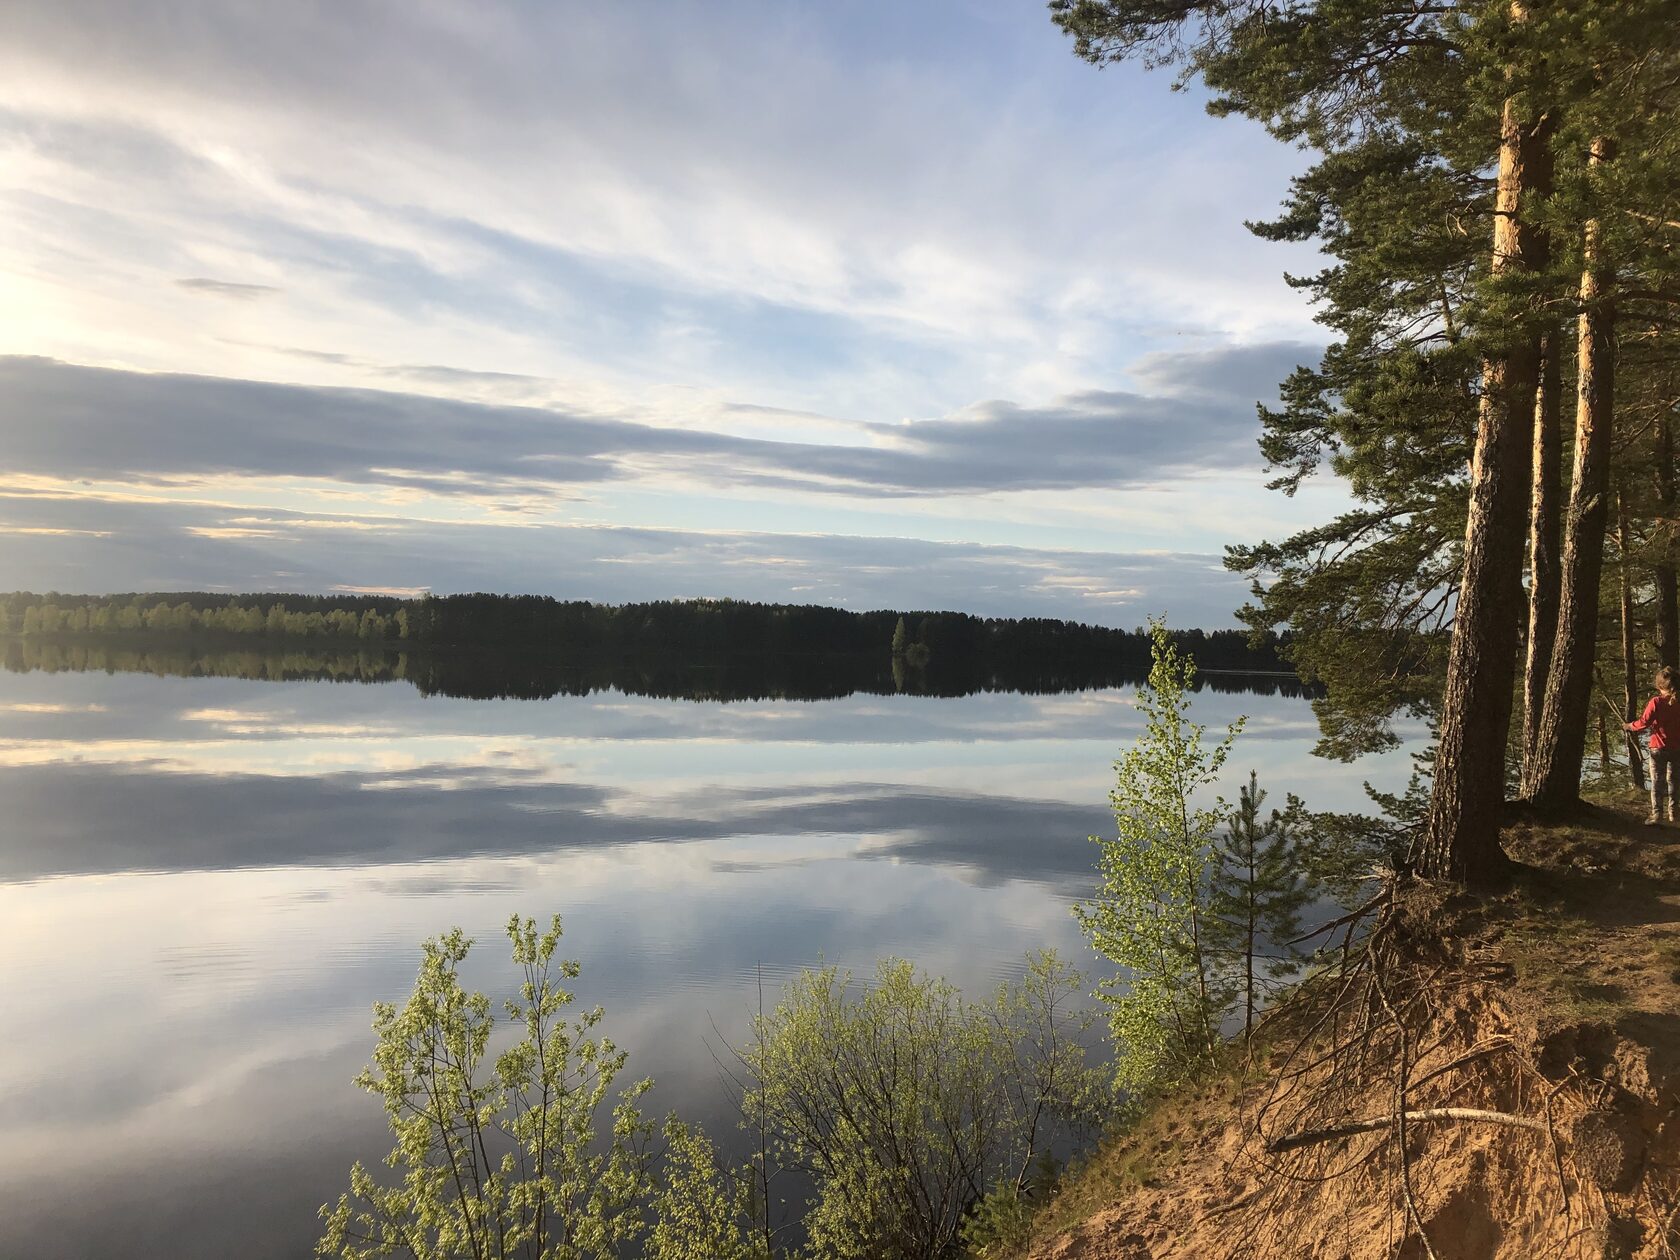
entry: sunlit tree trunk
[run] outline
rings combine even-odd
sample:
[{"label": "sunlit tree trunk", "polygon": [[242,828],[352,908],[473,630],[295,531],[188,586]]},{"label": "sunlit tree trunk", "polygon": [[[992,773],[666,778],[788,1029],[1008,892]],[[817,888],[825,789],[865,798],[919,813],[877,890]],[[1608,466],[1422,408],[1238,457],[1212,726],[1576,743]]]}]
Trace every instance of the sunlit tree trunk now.
[{"label": "sunlit tree trunk", "polygon": [[[1578,800],[1596,652],[1604,542],[1607,521],[1614,396],[1614,312],[1609,300],[1612,277],[1605,260],[1597,220],[1591,220],[1585,229],[1585,263],[1580,286],[1581,311],[1577,323],[1577,401],[1573,476],[1565,528],[1558,630],[1533,755],[1529,796],[1536,804],[1557,808]],[[1601,139],[1592,144],[1593,164],[1608,161],[1609,143]]]},{"label": "sunlit tree trunk", "polygon": [[[1504,795],[1504,769],[1522,605],[1522,564],[1531,476],[1532,429],[1539,372],[1539,337],[1519,333],[1483,363],[1483,390],[1472,466],[1463,565],[1443,697],[1431,800],[1424,830],[1412,857],[1416,872],[1426,878],[1478,882],[1493,876],[1505,864],[1497,836]],[[1529,222],[1531,200],[1550,188],[1551,170],[1546,124],[1525,116],[1514,96],[1503,105],[1492,261],[1493,274],[1537,272],[1545,267],[1547,246],[1542,234]]]},{"label": "sunlit tree trunk", "polygon": [[1530,574],[1527,646],[1524,675],[1523,780],[1525,796],[1530,786],[1533,756],[1556,633],[1560,582],[1560,448],[1561,336],[1555,331],[1544,334],[1541,345],[1541,369],[1534,410],[1529,546]]}]

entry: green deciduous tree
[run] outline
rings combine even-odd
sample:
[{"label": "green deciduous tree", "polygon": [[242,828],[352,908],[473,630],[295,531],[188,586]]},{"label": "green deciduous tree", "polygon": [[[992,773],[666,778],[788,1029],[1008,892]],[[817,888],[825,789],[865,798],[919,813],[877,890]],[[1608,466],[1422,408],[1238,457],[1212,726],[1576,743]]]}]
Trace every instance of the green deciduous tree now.
[{"label": "green deciduous tree", "polygon": [[769,1260],[770,1246],[758,1224],[762,1205],[755,1201],[752,1178],[731,1172],[720,1161],[715,1147],[702,1131],[672,1120],[665,1125],[666,1152],[664,1170],[652,1203],[654,1220],[647,1242],[646,1260]]},{"label": "green deciduous tree", "polygon": [[1084,1040],[1090,1013],[1072,1007],[1085,982],[1051,953],[1031,957],[1025,975],[987,1001],[966,1001],[953,987],[898,960],[884,960],[867,986],[832,966],[805,972],[789,985],[775,1011],[762,1017],[741,1059],[753,1083],[746,1100],[748,1114],[763,1117],[786,1163],[811,1177],[816,1190],[805,1214],[808,1256],[825,1260],[933,1260],[953,1254],[974,1206],[997,1191],[1016,1196],[1028,1184],[1033,1167],[1060,1137],[1095,1129],[1109,1108],[1103,1071],[1087,1066]]},{"label": "green deciduous tree", "polygon": [[376,1004],[374,1060],[356,1083],[382,1098],[396,1143],[384,1162],[399,1173],[397,1184],[385,1184],[359,1162],[351,1170],[349,1192],[321,1210],[326,1229],[318,1250],[348,1260],[408,1254],[418,1260],[594,1260],[617,1255],[644,1230],[643,1206],[649,1190],[648,1127],[636,1104],[648,1081],[612,1094],[627,1057],[596,1030],[603,1013],[598,1008],[567,1017],[575,997],[564,985],[579,974],[577,963],[555,959],[561,931],[558,915],[545,933],[516,916],[507,926],[521,980],[519,997],[504,1004],[518,1039],[492,1061],[488,1046],[496,1021],[489,997],[463,988],[458,971],[472,944],[458,929],[426,944],[415,988],[405,1005]]},{"label": "green deciduous tree", "polygon": [[1229,996],[1209,950],[1207,915],[1212,842],[1227,813],[1219,802],[1208,800],[1243,723],[1239,718],[1215,744],[1204,742],[1205,728],[1188,718],[1195,663],[1180,655],[1163,623],[1151,620],[1155,663],[1135,702],[1145,724],[1143,733],[1116,763],[1117,782],[1111,797],[1118,832],[1113,838],[1092,838],[1100,845],[1098,893],[1074,912],[1097,952],[1123,970],[1099,986],[1117,1049],[1116,1080],[1125,1089],[1142,1092],[1192,1075],[1211,1059],[1220,1040],[1220,1021]]}]

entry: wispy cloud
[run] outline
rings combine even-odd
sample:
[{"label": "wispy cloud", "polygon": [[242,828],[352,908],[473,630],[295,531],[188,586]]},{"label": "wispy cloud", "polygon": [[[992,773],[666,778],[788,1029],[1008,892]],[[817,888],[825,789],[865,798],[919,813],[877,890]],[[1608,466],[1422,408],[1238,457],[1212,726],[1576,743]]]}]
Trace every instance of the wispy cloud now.
[{"label": "wispy cloud", "polygon": [[1299,159],[1242,122],[1208,123],[1193,93],[1176,97],[1130,68],[1099,76],[1077,63],[1041,11],[970,3],[830,8],[681,2],[664,5],[657,25],[611,6],[585,10],[489,3],[465,11],[352,3],[333,10],[239,3],[190,8],[163,25],[129,4],[20,2],[0,13],[0,79],[21,174],[16,221],[50,237],[68,260],[112,262],[287,288],[269,327],[324,332],[361,352],[399,326],[469,327],[491,353],[595,363],[641,377],[741,371],[774,379],[777,358],[838,387],[837,358],[917,397],[913,411],[950,407],[965,377],[985,394],[1084,385],[1172,330],[1247,338],[1311,326],[1301,300],[1277,280],[1296,255],[1250,242],[1240,221],[1269,211]]},{"label": "wispy cloud", "polygon": [[1191,373],[1158,356],[1151,370],[1177,394],[1084,391],[1035,406],[995,400],[934,420],[858,426],[867,443],[848,445],[777,441],[539,409],[469,403],[413,394],[281,385],[195,376],[129,373],[23,358],[0,359],[0,384],[11,404],[0,421],[13,471],[46,476],[130,479],[237,475],[311,477],[419,487],[438,494],[472,494],[627,479],[665,473],[729,484],[763,484],[806,492],[905,495],[1122,487],[1208,470],[1252,467],[1253,401],[1311,351],[1286,344],[1198,355]]},{"label": "wispy cloud", "polygon": [[[1130,627],[1163,610],[1182,624],[1227,625],[1246,591],[1213,555],[1177,552],[1131,553],[990,545],[851,535],[540,524],[523,526],[387,518],[381,530],[357,534],[352,547],[332,531],[307,526],[302,515],[271,511],[260,528],[231,524],[243,514],[208,504],[7,497],[0,493],[0,511],[50,530],[33,548],[0,549],[0,589],[73,589],[99,592],[140,589],[437,591],[515,590],[605,601],[718,596],[851,607],[960,608],[984,615],[1062,616]],[[56,529],[66,519],[94,527],[95,533]]]},{"label": "wispy cloud", "polygon": [[[1077,62],[1041,10],[1000,0],[786,6],[766,0],[670,0],[655,24],[626,6],[271,5],[247,0],[178,8],[167,22],[119,0],[17,0],[0,11],[0,336],[4,475],[75,508],[52,521],[18,521],[0,566],[59,587],[112,581],[284,585],[516,586],[551,568],[625,596],[720,590],[722,580],[831,600],[895,600],[904,553],[883,542],[852,573],[769,579],[813,562],[795,539],[935,534],[951,545],[1085,541],[1131,556],[1169,539],[1200,554],[1263,527],[1252,405],[1315,349],[1309,309],[1278,273],[1315,266],[1310,250],[1254,242],[1240,222],[1268,214],[1302,159],[1246,123],[1205,119],[1200,100],[1128,66],[1100,75]],[[1159,589],[1035,544],[1023,562],[938,555],[976,585],[935,584],[945,602],[1130,617],[1130,592]],[[653,524],[646,561],[617,534],[558,531],[592,515],[627,530]],[[717,571],[689,566],[711,534],[785,544],[716,554]],[[100,535],[118,483],[134,496],[137,534]],[[1214,479],[1222,491],[1185,541],[1182,508]],[[501,512],[500,533],[416,519]],[[302,524],[371,518],[394,508],[411,512],[395,529]]]},{"label": "wispy cloud", "polygon": [[178,278],[175,282],[178,287],[191,291],[217,297],[246,301],[273,295],[282,291],[276,286],[236,282],[203,277]]}]

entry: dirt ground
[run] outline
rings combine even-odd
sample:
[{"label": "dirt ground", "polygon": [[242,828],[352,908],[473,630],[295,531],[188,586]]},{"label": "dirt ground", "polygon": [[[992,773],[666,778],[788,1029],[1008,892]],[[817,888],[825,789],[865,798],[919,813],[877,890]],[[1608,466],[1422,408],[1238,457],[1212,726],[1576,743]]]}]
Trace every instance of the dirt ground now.
[{"label": "dirt ground", "polygon": [[1042,1238],[1025,1253],[1032,1260],[1425,1260],[1654,1259],[1680,1256],[1680,829],[1642,827],[1643,806],[1625,797],[1590,806],[1560,823],[1514,810],[1501,838],[1514,863],[1509,889],[1487,898],[1414,891],[1397,896],[1365,977],[1330,978],[1300,1010],[1279,1017],[1261,1056],[1199,1093],[1170,1100],[1091,1161],[1042,1215]]}]

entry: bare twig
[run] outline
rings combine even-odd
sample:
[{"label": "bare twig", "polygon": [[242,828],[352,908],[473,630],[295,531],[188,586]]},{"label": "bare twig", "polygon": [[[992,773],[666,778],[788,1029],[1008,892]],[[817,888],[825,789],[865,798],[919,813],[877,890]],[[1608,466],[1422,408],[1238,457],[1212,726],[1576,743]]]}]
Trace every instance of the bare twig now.
[{"label": "bare twig", "polygon": [[1504,1049],[1512,1048],[1514,1044],[1509,1037],[1497,1036],[1481,1044],[1449,1063],[1433,1070],[1413,1082],[1411,1088],[1415,1090],[1436,1079],[1470,1063]]},{"label": "bare twig", "polygon": [[1556,1133],[1553,1120],[1552,1105],[1555,1097],[1573,1078],[1573,1074],[1559,1083],[1545,1095],[1544,1104],[1545,1130],[1548,1136],[1556,1173],[1563,1202],[1563,1211],[1566,1216],[1571,1214],[1571,1203],[1563,1163],[1560,1143]]},{"label": "bare twig", "polygon": [[1400,1042],[1398,1058],[1399,1070],[1395,1085],[1395,1111],[1392,1117],[1400,1163],[1402,1188],[1409,1218],[1417,1230],[1420,1241],[1429,1260],[1439,1260],[1429,1237],[1416,1202],[1412,1185],[1410,1156],[1408,1150],[1406,1099],[1408,1074],[1410,1063],[1409,1035],[1405,1022],[1392,1004],[1382,983],[1380,966],[1372,959],[1372,983],[1380,1002],[1394,1023]]},{"label": "bare twig", "polygon": [[1391,895],[1392,889],[1385,888],[1379,894],[1358,908],[1334,919],[1307,933],[1286,943],[1286,947],[1300,944],[1331,931],[1340,926],[1354,924],[1380,905]]}]

